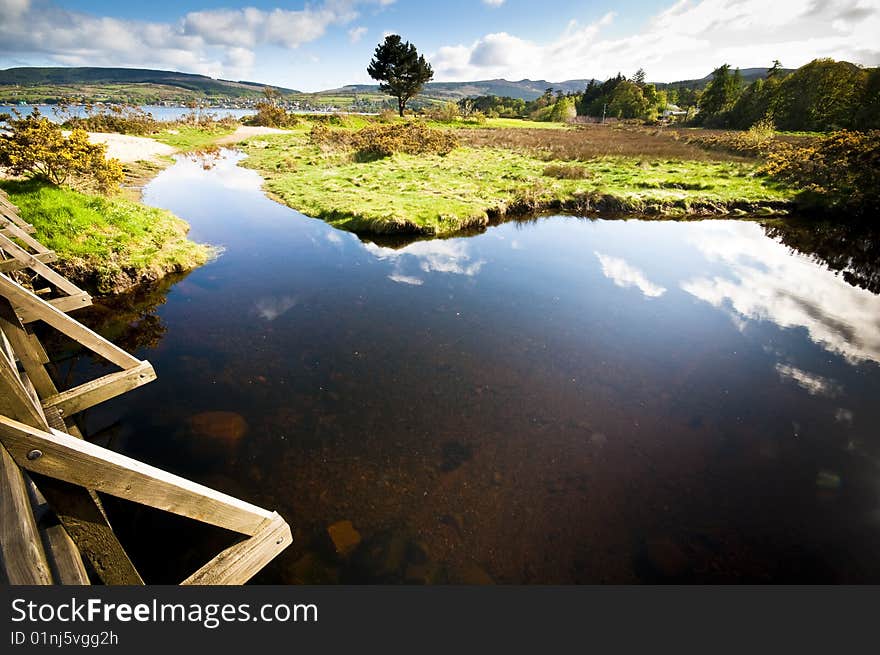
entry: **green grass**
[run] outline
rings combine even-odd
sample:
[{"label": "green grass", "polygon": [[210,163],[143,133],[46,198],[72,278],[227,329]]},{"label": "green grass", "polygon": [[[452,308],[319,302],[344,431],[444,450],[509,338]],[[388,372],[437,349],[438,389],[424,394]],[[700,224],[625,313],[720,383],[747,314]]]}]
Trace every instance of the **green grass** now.
[{"label": "green grass", "polygon": [[57,267],[76,281],[102,294],[120,292],[138,283],[155,280],[168,273],[188,270],[206,262],[212,253],[209,247],[187,240],[188,225],[168,211],[149,207],[126,199],[97,196],[35,182],[1,181],[0,185],[20,209],[21,217],[36,227],[35,238],[58,254],[59,260]]},{"label": "green grass", "polygon": [[233,132],[233,128],[217,127],[210,128],[195,126],[178,126],[149,136],[156,140],[186,152],[203,149],[212,145],[216,140]]},{"label": "green grass", "polygon": [[600,209],[682,216],[694,210],[739,213],[744,208],[765,213],[792,196],[754,173],[754,163],[664,160],[652,161],[621,157],[599,157],[577,163],[584,168],[583,179],[561,179],[543,174],[550,162],[537,155],[511,149],[458,147],[447,155],[398,155],[366,163],[356,163],[349,152],[325,152],[309,143],[306,133],[255,137],[243,146],[249,157],[242,163],[262,173],[267,191],[291,207],[341,228],[359,232],[417,232],[443,235],[487,223],[490,215],[527,211]]}]

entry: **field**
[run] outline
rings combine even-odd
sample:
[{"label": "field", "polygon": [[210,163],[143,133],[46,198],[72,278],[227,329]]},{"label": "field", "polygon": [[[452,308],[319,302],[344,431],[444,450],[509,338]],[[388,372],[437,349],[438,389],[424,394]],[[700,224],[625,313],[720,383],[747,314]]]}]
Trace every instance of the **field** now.
[{"label": "field", "polygon": [[266,181],[265,188],[274,197],[303,213],[355,232],[432,234],[444,235],[487,224],[509,215],[548,211],[628,213],[679,218],[691,215],[748,214],[766,215],[781,212],[792,194],[756,174],[757,163],[740,157],[709,152],[682,140],[647,130],[626,130],[594,125],[588,128],[551,130],[524,128],[491,127],[455,130],[461,145],[447,154],[395,155],[362,162],[349,151],[310,144],[307,130],[251,139],[244,147],[249,156],[242,164],[258,170]]}]

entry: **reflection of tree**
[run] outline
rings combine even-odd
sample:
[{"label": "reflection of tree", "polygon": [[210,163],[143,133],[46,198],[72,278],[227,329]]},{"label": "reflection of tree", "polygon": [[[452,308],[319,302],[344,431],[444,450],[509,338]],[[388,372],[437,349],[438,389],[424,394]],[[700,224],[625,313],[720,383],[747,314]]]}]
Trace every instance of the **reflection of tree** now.
[{"label": "reflection of tree", "polygon": [[[124,294],[93,299],[93,305],[76,312],[75,318],[125,350],[135,352],[141,349],[152,349],[157,347],[168,329],[156,313],[158,308],[165,303],[169,289],[187,276],[186,272],[168,275],[154,284],[144,285]],[[40,337],[54,361],[77,359],[84,352],[81,346],[68,340],[54,330],[41,330]]]},{"label": "reflection of tree", "polygon": [[853,286],[863,288],[875,293],[880,293],[880,229],[858,222],[846,224],[842,223],[803,221],[771,221],[763,225],[767,235],[800,252],[814,257],[835,271],[839,272],[845,281]]}]

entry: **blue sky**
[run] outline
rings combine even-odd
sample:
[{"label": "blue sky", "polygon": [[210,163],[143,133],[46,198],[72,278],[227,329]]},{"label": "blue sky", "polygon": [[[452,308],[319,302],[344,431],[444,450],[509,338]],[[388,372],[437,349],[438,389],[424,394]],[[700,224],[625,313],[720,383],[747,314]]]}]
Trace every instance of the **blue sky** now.
[{"label": "blue sky", "polygon": [[485,79],[497,77],[561,80],[633,73],[639,67],[645,68],[651,81],[668,81],[703,76],[722,63],[740,67],[767,66],[777,58],[790,68],[826,55],[866,65],[880,65],[880,0],[646,0],[529,2],[524,0],[453,0],[445,2],[420,2],[413,0],[312,0],[306,2],[194,0],[143,2],[64,0],[0,0],[0,68],[27,65],[73,65],[150,67],[201,73],[218,77],[252,80],[309,91],[371,81],[364,71],[375,46],[386,33],[397,32],[417,45],[433,64],[437,81]]}]

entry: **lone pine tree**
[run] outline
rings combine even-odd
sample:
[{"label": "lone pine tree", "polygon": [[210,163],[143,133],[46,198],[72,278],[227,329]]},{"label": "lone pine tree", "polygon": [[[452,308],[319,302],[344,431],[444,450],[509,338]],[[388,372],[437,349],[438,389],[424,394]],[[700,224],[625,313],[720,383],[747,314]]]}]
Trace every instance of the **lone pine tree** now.
[{"label": "lone pine tree", "polygon": [[400,35],[389,35],[376,48],[374,56],[367,69],[369,75],[380,82],[379,90],[397,97],[400,117],[404,116],[404,112],[407,102],[421,91],[424,84],[433,78],[433,69],[421,54],[419,55],[414,45],[408,42],[402,42]]}]

